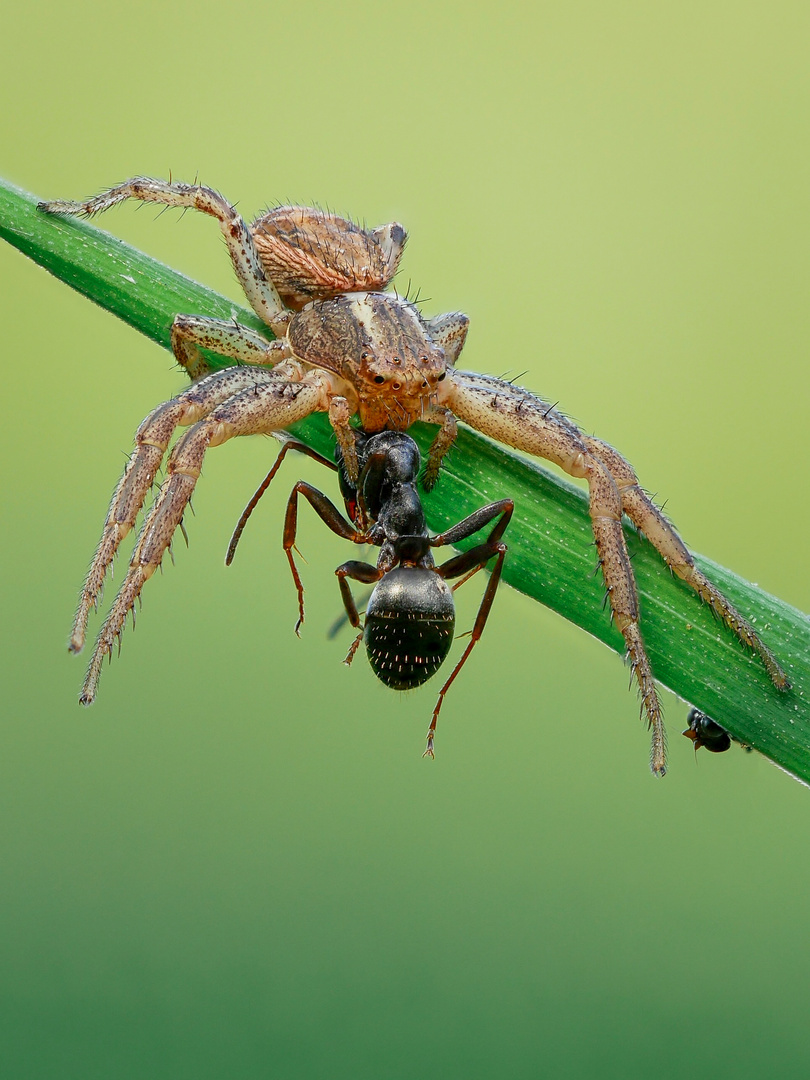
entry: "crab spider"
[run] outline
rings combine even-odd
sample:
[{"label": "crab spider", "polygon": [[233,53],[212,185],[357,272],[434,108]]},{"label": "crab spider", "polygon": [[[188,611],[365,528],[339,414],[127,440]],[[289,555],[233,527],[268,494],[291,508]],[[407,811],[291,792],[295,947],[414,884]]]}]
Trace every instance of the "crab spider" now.
[{"label": "crab spider", "polygon": [[[76,653],[83,647],[87,620],[121,540],[131,530],[177,426],[191,426],[169,453],[165,480],[145,519],[125,578],[99,635],[80,700],[88,705],[94,699],[102,661],[110,654],[143,587],[162,559],[193,492],[206,450],[238,435],[277,432],[318,410],[328,414],[349,479],[357,481],[358,468],[352,417],[357,414],[363,432],[406,431],[417,419],[440,425],[427,460],[426,487],[435,484],[443,456],[452,445],[459,420],[498,441],[550,461],[587,482],[593,535],[613,618],[623,637],[652,737],[651,768],[659,776],[666,770],[664,729],[660,701],[639,626],[638,594],[621,524],[624,513],[647,538],[669,566],[761,660],[776,688],[789,689],[786,674],[752,627],[698,568],[679,536],[641,488],[634,470],[614,448],[581,432],[571,421],[531,392],[500,379],[456,369],[469,321],[459,312],[425,320],[412,302],[385,291],[397,269],[407,235],[397,222],[367,231],[337,216],[308,208],[281,206],[248,225],[222,196],[207,187],[135,177],[83,203],[53,202],[39,205],[48,213],[94,215],[128,198],[203,211],[218,220],[237,276],[254,311],[274,335],[274,341],[236,324],[189,315],[176,315],[171,336],[174,355],[197,383],[147,416],[136,434],[136,447],[112,500],[100,543],[82,591],[69,648]],[[232,359],[236,366],[208,375],[201,347]]]}]

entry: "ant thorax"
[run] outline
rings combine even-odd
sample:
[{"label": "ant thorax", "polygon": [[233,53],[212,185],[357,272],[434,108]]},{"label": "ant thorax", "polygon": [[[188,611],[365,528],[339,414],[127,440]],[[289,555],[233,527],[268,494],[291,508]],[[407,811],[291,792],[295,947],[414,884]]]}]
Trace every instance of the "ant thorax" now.
[{"label": "ant thorax", "polygon": [[[361,488],[358,499],[364,517],[373,524],[370,531],[376,537],[375,542],[396,542],[398,561],[424,561],[429,552],[425,514],[416,483],[421,464],[421,458],[417,445],[410,436],[400,432],[389,431],[369,436],[363,431],[358,431],[356,435]],[[350,483],[341,459],[344,493]],[[434,565],[430,557],[425,565]]]}]

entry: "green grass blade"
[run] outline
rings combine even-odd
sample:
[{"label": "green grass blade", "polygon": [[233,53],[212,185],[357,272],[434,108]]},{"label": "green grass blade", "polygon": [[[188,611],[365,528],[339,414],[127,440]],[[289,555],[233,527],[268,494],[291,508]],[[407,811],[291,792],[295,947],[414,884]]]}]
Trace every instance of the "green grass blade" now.
[{"label": "green grass blade", "polygon": [[[641,599],[643,633],[657,678],[681,697],[698,706],[728,730],[796,776],[810,783],[810,692],[810,623],[805,615],[707,559],[698,556],[698,564],[761,633],[794,684],[787,695],[773,689],[760,663],[746,652],[684,585],[673,578],[651,546],[628,527],[627,534]],[[488,501],[513,496],[517,507],[508,533],[509,552],[502,576],[506,582],[568,618],[621,654],[624,644],[603,609],[603,585],[594,571],[595,558],[585,496],[580,490],[465,429],[435,491],[425,499],[430,526],[438,532]],[[171,319],[178,311],[227,319],[235,315],[244,325],[263,330],[254,314],[83,221],[45,216],[36,210],[36,198],[0,180],[0,235],[56,276],[168,349]],[[332,455],[332,438],[324,416],[316,416],[295,427],[295,434],[325,455]],[[424,450],[430,433],[418,429],[414,434]],[[226,363],[212,357],[212,368]]]}]

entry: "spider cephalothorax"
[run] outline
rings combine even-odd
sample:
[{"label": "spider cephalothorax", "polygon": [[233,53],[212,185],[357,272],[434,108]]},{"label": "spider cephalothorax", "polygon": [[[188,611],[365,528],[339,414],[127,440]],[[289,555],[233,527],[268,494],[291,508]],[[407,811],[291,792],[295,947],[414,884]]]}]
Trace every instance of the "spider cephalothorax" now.
[{"label": "spider cephalothorax", "polygon": [[432,324],[424,320],[413,303],[391,294],[362,292],[314,302],[293,317],[288,328],[287,338],[292,357],[339,375],[346,382],[345,393],[350,406],[359,415],[362,429],[370,433],[386,430],[405,430],[422,417],[426,407],[435,402],[439,382],[444,378],[446,364],[445,351],[434,339]]},{"label": "spider cephalothorax", "polygon": [[[128,198],[202,210],[219,221],[237,275],[252,307],[276,338],[272,340],[238,325],[192,315],[176,315],[171,336],[174,355],[197,383],[157,409],[139,427],[134,452],[113,498],[101,541],[83,589],[70,646],[74,652],[83,647],[87,620],[121,539],[131,530],[176,427],[193,425],[172,448],[161,489],[146,516],[126,576],[99,635],[80,700],[93,701],[103,658],[111,653],[144,583],[159,565],[192,494],[206,449],[238,435],[279,431],[317,410],[328,413],[349,479],[356,484],[359,472],[352,416],[358,414],[364,432],[405,431],[418,418],[441,426],[429,453],[424,484],[434,485],[443,457],[455,438],[457,419],[506,444],[551,461],[588,484],[592,528],[612,615],[624,639],[652,735],[651,767],[659,776],[665,772],[665,740],[660,702],[640,631],[637,592],[621,522],[625,513],[670,566],[763,663],[776,687],[788,690],[788,679],[756,632],[697,567],[679,536],[640,486],[632,467],[610,446],[585,434],[544,400],[503,380],[455,368],[469,320],[458,312],[425,321],[414,304],[385,290],[398,267],[406,232],[396,222],[368,231],[335,216],[308,208],[280,207],[248,226],[223,196],[205,187],[136,177],[83,203],[59,202],[40,204],[50,213],[92,215]],[[201,347],[232,359],[236,366],[209,375]]]}]

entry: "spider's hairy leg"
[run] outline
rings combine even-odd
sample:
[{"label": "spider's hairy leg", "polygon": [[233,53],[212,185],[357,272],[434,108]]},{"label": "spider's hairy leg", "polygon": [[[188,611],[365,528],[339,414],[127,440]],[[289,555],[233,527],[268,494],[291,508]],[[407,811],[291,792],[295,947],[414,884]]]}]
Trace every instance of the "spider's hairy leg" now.
[{"label": "spider's hairy leg", "polygon": [[461,312],[444,313],[426,322],[431,337],[434,342],[444,349],[447,363],[454,366],[465,342],[469,325],[469,317]]},{"label": "spider's hairy leg", "polygon": [[611,473],[620,491],[624,512],[653,545],[675,574],[689,585],[737,637],[761,659],[774,685],[781,690],[790,690],[789,680],[771,652],[763,643],[750,623],[741,616],[723,594],[705,576],[695,565],[693,558],[674,528],[641,488],[635,473],[627,461],[614,449],[600,440],[592,438],[583,438],[589,450],[604,463]]},{"label": "spider's hairy leg", "polygon": [[268,341],[259,334],[237,323],[193,315],[176,315],[171,328],[171,347],[177,361],[187,372],[192,380],[196,380],[210,373],[210,369],[199,349],[204,348],[242,364],[273,366],[290,355],[289,347],[285,340]]},{"label": "spider's hairy leg", "polygon": [[422,419],[428,422],[434,422],[440,424],[440,430],[434,438],[429,449],[427,463],[422,482],[426,491],[431,491],[438,479],[442,462],[445,456],[452,447],[457,436],[458,428],[455,415],[449,410],[431,406],[424,410]]},{"label": "spider's hairy leg", "polygon": [[89,611],[96,606],[106,574],[122,541],[132,528],[154,480],[158,468],[175,429],[198,421],[215,407],[245,388],[260,385],[273,379],[273,373],[254,368],[230,368],[212,375],[156,409],[142,422],[135,436],[135,449],[114,492],[104,525],[103,533],[82,589],[69,644],[70,652],[78,653],[83,648]]},{"label": "spider's hairy leg", "polygon": [[662,776],[666,773],[666,739],[661,706],[651,667],[639,628],[639,607],[636,586],[622,525],[622,503],[618,489],[609,471],[596,459],[573,448],[574,452],[567,471],[572,475],[586,478],[589,488],[589,509],[599,562],[604,578],[612,614],[617,627],[624,638],[631,669],[637,680],[642,702],[642,709],[652,733],[650,764],[655,775]]},{"label": "spider's hairy leg", "polygon": [[330,399],[328,410],[329,419],[342,455],[343,465],[351,482],[356,484],[359,474],[359,466],[358,462],[355,430],[350,425],[353,410],[344,396],[335,394]]},{"label": "spider's hairy leg", "polygon": [[275,287],[266,274],[258,254],[250,231],[242,218],[223,196],[212,189],[206,187],[145,177],[133,177],[83,202],[55,201],[39,203],[38,209],[53,214],[91,216],[130,198],[144,202],[154,202],[169,206],[195,209],[214,217],[219,223],[227,244],[234,269],[247,298],[256,313],[278,336],[282,336],[289,314],[283,305]]},{"label": "spider's hairy leg", "polygon": [[638,625],[639,611],[637,592],[621,521],[623,507],[618,488],[608,468],[590,452],[577,428],[562,415],[534,395],[499,379],[474,373],[449,370],[438,398],[460,419],[498,441],[551,461],[573,476],[586,479],[589,489],[589,509],[599,562],[603,575],[613,618],[624,639],[631,668],[639,686],[643,710],[652,733],[651,770],[662,777],[666,771],[666,743],[661,706],[651,668]]},{"label": "spider's hairy leg", "polygon": [[[299,382],[293,382],[268,373],[254,372],[254,385],[239,391],[200,420],[178,440],[168,459],[166,478],[144,521],[126,575],[98,637],[80,697],[81,704],[90,704],[94,699],[103,662],[120,639],[127,616],[132,609],[144,585],[161,563],[175,531],[180,524],[200,473],[206,450],[239,435],[270,434],[327,407],[325,384],[319,373],[314,372]],[[256,379],[263,373],[264,380]]]}]

